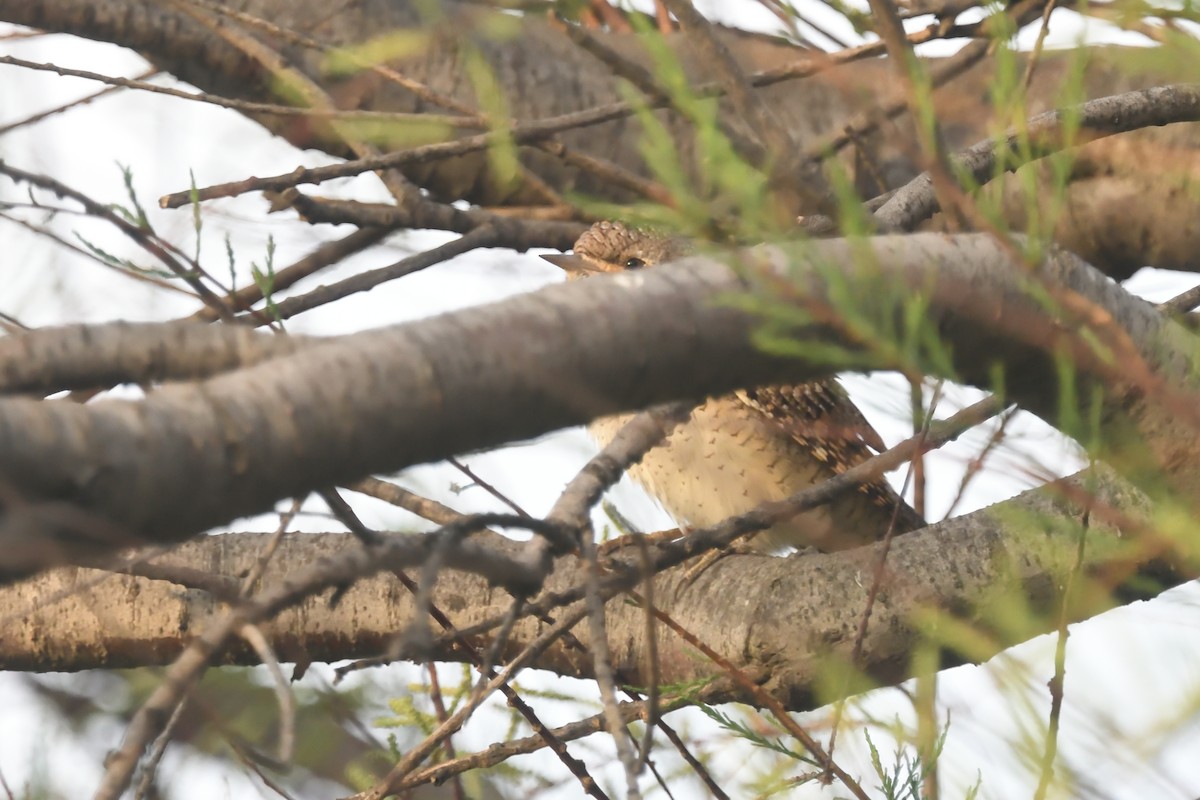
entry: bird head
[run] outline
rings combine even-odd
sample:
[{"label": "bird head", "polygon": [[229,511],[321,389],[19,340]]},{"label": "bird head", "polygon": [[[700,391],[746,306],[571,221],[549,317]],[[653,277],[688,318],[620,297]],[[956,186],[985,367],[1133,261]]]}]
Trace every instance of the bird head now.
[{"label": "bird head", "polygon": [[593,274],[622,272],[651,266],[685,256],[692,250],[686,240],[656,232],[631,228],[619,222],[602,221],[594,224],[577,239],[571,255],[543,255],[542,258],[562,268],[570,278],[586,277]]}]

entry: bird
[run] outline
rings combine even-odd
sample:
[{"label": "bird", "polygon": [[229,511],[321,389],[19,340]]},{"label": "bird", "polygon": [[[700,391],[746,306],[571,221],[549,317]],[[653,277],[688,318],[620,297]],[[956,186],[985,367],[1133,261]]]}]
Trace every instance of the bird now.
[{"label": "bird", "polygon": [[[858,410],[836,377],[811,382],[750,388],[706,399],[659,445],[628,470],[633,478],[654,497],[684,530],[711,527],[767,502],[779,501],[857,465],[886,448],[880,436]],[[882,477],[839,495],[826,505],[799,514],[752,536],[735,550],[772,555],[789,548],[830,552],[861,546],[884,538],[890,527],[896,535],[925,526],[925,522]],[[688,256],[695,248],[689,239],[625,225],[614,220],[594,223],[575,241],[572,254],[542,256],[565,271],[570,279],[649,268]],[[619,414],[593,420],[587,428],[600,447],[606,446],[633,415]]]}]

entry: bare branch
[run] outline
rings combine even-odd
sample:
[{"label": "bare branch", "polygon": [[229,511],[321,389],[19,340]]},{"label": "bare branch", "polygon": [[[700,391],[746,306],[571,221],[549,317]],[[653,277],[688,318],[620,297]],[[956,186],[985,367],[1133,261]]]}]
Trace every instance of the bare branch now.
[{"label": "bare branch", "polygon": [[[278,499],[588,421],[597,416],[672,400],[695,399],[741,387],[822,377],[841,365],[767,355],[751,342],[756,317],[713,301],[750,288],[725,267],[701,258],[651,271],[550,287],[537,293],[402,326],[342,338],[191,386],[171,384],[141,402],[105,401],[83,406],[0,400],[0,480],[27,503],[18,526],[11,512],[0,524],[8,555],[35,530],[43,540],[93,553],[111,547],[89,535],[81,519],[65,519],[52,510],[60,500],[122,531],[117,540],[175,541],[237,516],[264,509]],[[836,286],[861,274],[882,302],[881,269],[893,284],[897,304],[932,285],[927,318],[955,342],[952,377],[986,387],[1003,364],[1008,398],[1057,423],[1057,364],[1046,348],[1071,347],[1082,385],[1093,386],[1106,399],[1101,421],[1115,433],[1133,430],[1172,486],[1190,497],[1197,477],[1178,465],[1196,463],[1193,415],[1187,412],[1196,346],[1189,335],[1079,261],[1056,253],[1028,276],[1012,270],[1008,251],[984,235],[879,238],[870,243],[877,266],[856,264],[850,244],[832,240],[786,251],[761,248],[746,255],[764,281],[809,269],[802,301],[807,308],[834,308],[820,264],[840,264]],[[837,325],[813,324],[788,332],[794,339],[860,348],[862,342]],[[1117,373],[1106,356],[1069,332],[1083,324],[1105,347],[1120,344],[1124,370],[1142,361],[1141,373]],[[1054,320],[1036,297],[1050,286],[1069,303]],[[31,553],[18,571],[63,555]],[[80,465],[104,463],[100,484]],[[896,308],[883,302],[881,325]],[[228,442],[228,447],[196,446],[200,442]],[[928,368],[949,370],[945,360]]]},{"label": "bare branch", "polygon": [[[1047,112],[1028,120],[1019,131],[1010,131],[998,148],[995,138],[981,141],[953,159],[954,166],[977,184],[984,184],[994,177],[998,163],[1010,172],[1029,162],[1063,150],[1120,133],[1180,122],[1200,120],[1200,86],[1180,84],[1130,92],[1089,101],[1071,108]],[[896,193],[874,214],[884,230],[910,230],[939,210],[931,173],[925,172]]]}]

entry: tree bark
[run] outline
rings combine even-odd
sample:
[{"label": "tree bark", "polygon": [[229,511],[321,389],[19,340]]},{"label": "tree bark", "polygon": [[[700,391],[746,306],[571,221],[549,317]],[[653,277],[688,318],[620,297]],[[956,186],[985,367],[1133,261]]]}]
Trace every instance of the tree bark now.
[{"label": "tree bark", "polygon": [[[0,480],[34,502],[4,521],[5,552],[17,552],[36,521],[69,547],[92,529],[72,529],[53,513],[66,501],[116,529],[160,542],[176,541],[232,517],[268,508],[275,500],[357,477],[534,435],[600,414],[771,381],[811,379],[830,367],[763,353],[751,340],[757,315],[715,301],[784,279],[806,291],[788,300],[809,308],[837,308],[830,297],[860,279],[878,299],[878,324],[893,323],[902,304],[925,292],[929,324],[957,343],[949,363],[934,356],[921,366],[952,369],[957,378],[982,384],[1003,370],[1010,398],[1051,418],[1061,407],[1055,354],[1069,348],[1078,371],[1070,380],[1080,398],[1100,391],[1102,438],[1131,445],[1113,451],[1116,464],[1160,494],[1162,475],[1181,498],[1196,497],[1194,418],[1189,417],[1197,354],[1194,338],[1069,254],[1056,253],[1029,273],[1013,269],[1010,252],[985,235],[921,235],[743,251],[738,272],[705,257],[640,273],[564,284],[488,306],[302,348],[195,385],[166,386],[142,402],[100,401],[85,406],[16,400],[0,401]],[[1010,567],[1023,592],[1049,603],[1078,528],[1056,529],[1052,521],[1080,513],[1049,507],[1044,495],[1015,501],[1010,506],[1039,514],[1026,526],[1002,511],[1003,527],[984,514],[946,522],[897,541],[887,565],[899,577],[876,614],[868,658],[874,678],[891,683],[908,676],[902,655],[922,608],[964,611],[994,595],[996,577]],[[806,559],[734,559],[711,577],[745,588],[746,608],[717,609],[720,596],[703,582],[684,594],[690,602],[666,605],[685,625],[713,635],[739,664],[787,664],[776,690],[798,708],[807,704],[815,675],[809,646],[843,630],[862,610],[862,576],[873,562],[870,550]],[[319,642],[352,644],[351,653],[374,650],[412,614],[409,601],[387,601],[382,620],[359,636],[344,626],[361,624],[362,612],[310,602],[277,632],[280,649],[298,658],[333,657]],[[117,667],[145,657],[159,636],[145,633],[119,653],[103,640],[91,646],[55,639],[56,624],[31,622],[3,642],[25,640],[52,651],[15,650],[0,658],[14,669],[48,658],[60,669],[96,663],[66,660],[62,653],[111,654]],[[504,605],[481,581],[460,575],[443,583],[438,602],[462,611],[467,626]],[[1123,526],[1129,541],[1140,542],[1142,501],[1112,485],[1093,502]],[[84,604],[116,615],[101,628],[118,632],[131,592],[161,591],[123,577]],[[185,592],[172,603],[154,601],[156,625],[182,629],[212,604]],[[184,565],[221,555],[218,573],[238,574],[225,560],[246,557],[237,537],[209,537],[191,546]],[[1127,371],[1115,380],[1108,353],[1079,344],[1115,332],[1128,336]],[[78,579],[58,574],[9,589],[17,609]],[[859,340],[825,324],[790,330],[796,341],[857,347]],[[281,565],[304,563],[333,544],[333,538],[296,537]],[[616,622],[609,629],[624,670],[637,672],[638,640]],[[1189,567],[1162,568],[1162,551],[1151,548],[1118,557],[1180,581]],[[1085,300],[1086,319],[1069,309],[1056,318],[1045,311],[1047,291]],[[568,560],[552,573],[547,587],[552,593],[578,583],[580,570]],[[585,675],[577,658],[552,650],[539,665]],[[1029,546],[1030,528],[1065,538],[1049,550]],[[374,582],[354,589],[375,603],[394,592]],[[796,645],[794,637],[819,620],[825,633]],[[1144,360],[1148,382],[1141,383],[1128,358]],[[1112,563],[1113,550],[1096,548],[1097,567]],[[859,600],[827,609],[831,595]],[[672,668],[691,676],[683,656]],[[618,621],[632,613],[612,603]],[[79,630],[59,633],[74,642]]]},{"label": "tree bark", "polygon": [[[703,259],[647,273],[557,287],[492,306],[265,355],[233,353],[174,376],[218,373],[203,382],[163,386],[143,402],[104,401],[82,406],[15,399],[0,400],[0,485],[24,503],[6,504],[0,534],[5,567],[17,574],[143,541],[174,543],[289,496],[587,421],[595,416],[757,384],[828,376],[836,365],[769,356],[751,342],[756,316],[713,302],[750,285],[723,266]],[[1055,254],[1026,276],[1007,249],[985,235],[876,238],[867,245],[836,240],[790,249],[812,308],[837,310],[834,288],[849,282],[864,297],[896,296],[876,309],[875,325],[896,330],[900,298],[926,298],[930,323],[954,349],[909,356],[924,369],[981,387],[1004,374],[1006,398],[1077,434],[1062,410],[1087,417],[1070,399],[1098,397],[1098,423],[1119,474],[1161,498],[1160,479],[1192,511],[1196,491],[1195,338],[1069,255]],[[341,108],[426,114],[432,105],[366,71],[335,77],[325,70],[327,53],[279,40],[263,29],[196,8],[130,0],[0,0],[0,19],[122,44],[204,91],[264,102],[283,102],[278,73],[250,54],[249,41],[271,46]],[[1119,278],[1146,263],[1193,270],[1200,239],[1194,182],[1197,126],[1175,126],[1087,146],[1077,155],[1056,235],[1079,255]],[[698,585],[667,608],[738,664],[768,668],[773,690],[795,709],[811,704],[814,653],[832,643],[840,656],[864,603],[854,578],[869,552],[791,560],[730,559],[705,579],[747,588],[745,608],[723,608]],[[581,111],[622,98],[611,71],[542,20],[506,18],[520,38],[490,38],[497,18],[473,5],[445,2],[443,21],[423,31],[419,47],[390,61],[405,74],[471,108],[480,101],[462,66],[471,53],[483,55],[516,123]],[[888,565],[898,574],[926,577],[893,587],[872,622],[862,662],[883,683],[904,679],[918,613],[930,607],[973,615],[1002,571],[1040,604],[1051,602],[1060,561],[1032,547],[1007,515],[999,527],[974,514],[899,540]],[[94,589],[80,608],[119,640],[63,627],[73,615],[30,616],[0,637],[0,662],[10,668],[76,668],[158,663],[178,648],[179,635],[212,610],[211,600],[139,579],[114,577]],[[412,618],[411,603],[386,581],[357,583],[338,607],[313,601],[277,619],[272,630],[286,658],[331,658],[375,652]],[[815,148],[854,117],[892,97],[888,64],[865,60],[758,90],[802,148]],[[416,25],[410,3],[360,0],[330,15],[324,3],[249,1],[226,6],[333,45],[351,45]],[[482,152],[404,166],[405,176],[435,197],[488,205],[526,206],[539,198],[532,181],[515,177]],[[984,91],[995,65],[984,64],[939,93],[938,117],[950,148],[983,140],[995,120]],[[903,120],[864,137],[877,184],[843,155],[859,190],[895,188],[917,173],[915,138]],[[641,122],[628,116],[557,135],[564,145],[646,177],[653,175],[639,148]],[[632,194],[535,148],[522,147],[521,164],[552,188],[626,203]],[[1171,74],[1127,70],[1128,51],[1096,49],[1084,72],[1090,97],[1173,81]],[[446,574],[436,599],[464,626],[505,605],[481,578]],[[815,55],[760,38],[725,33],[742,70],[759,72]],[[638,613],[610,601],[612,649],[630,683],[642,681]],[[314,119],[260,114],[256,118],[293,144],[347,155],[344,142]],[[251,537],[211,537],[189,545],[182,562],[235,575]],[[1030,92],[1030,113],[1054,107],[1071,55],[1043,56]],[[61,571],[4,590],[18,609],[78,585],[81,573]],[[1008,220],[1021,225],[1052,193],[1003,184]],[[687,170],[700,172],[690,121],[658,111]],[[861,348],[861,341],[831,323],[787,330],[796,341]],[[319,549],[352,546],[347,540],[296,538],[277,563],[292,570]],[[744,261],[772,267],[756,279],[777,286],[788,271],[783,250],[763,249]],[[1191,573],[1145,551],[1129,558],[1173,584]],[[586,676],[589,662],[554,649],[537,665]],[[663,673],[683,679],[699,670],[673,641]],[[611,37],[608,43],[642,66],[651,63],[636,39]],[[567,560],[549,576],[549,587],[577,586],[580,570]],[[1142,502],[1101,493],[1100,500],[1137,519]],[[875,367],[896,367],[895,356],[859,351]],[[1067,387],[1056,359],[1066,353],[1076,366]],[[673,39],[694,81],[708,77]],[[1033,296],[1049,287],[1057,293],[1051,312]],[[355,634],[369,604],[380,621]],[[512,647],[529,640],[532,624],[521,623]],[[1051,512],[1027,497],[1011,506]],[[119,369],[145,370],[144,362],[130,356]],[[866,248],[872,267],[853,257]],[[850,601],[831,610],[828,596]]]},{"label": "tree bark", "polygon": [[[417,28],[412,3],[357,0],[328,15],[325,3],[244,0],[223,6],[335,47],[375,40],[385,32],[415,31],[417,43],[388,62],[408,77],[458,103],[480,108],[479,94],[464,73],[465,60],[477,54],[487,63],[512,119],[540,120],[616,102],[623,97],[610,69],[540,18],[503,16],[498,35],[498,15],[473,3],[440,2],[440,19]],[[0,19],[116,43],[142,52],[157,66],[206,91],[235,98],[291,104],[274,72],[249,54],[251,41],[276,50],[301,75],[317,84],[338,108],[426,114],[439,108],[369,71],[332,75],[326,52],[289,43],[257,26],[201,9],[130,0],[0,0]],[[1194,271],[1200,242],[1196,197],[1198,126],[1177,125],[1123,137],[1120,147],[1099,143],[1080,150],[1067,195],[1056,215],[1056,237],[1089,262],[1120,279],[1147,265]],[[896,97],[891,65],[875,59],[824,68],[823,56],[763,37],[722,31],[744,72],[762,73],[804,61],[819,72],[810,78],[775,83],[758,89],[800,148],[814,153],[866,110],[880,107]],[[1097,48],[1040,55],[1024,111],[1030,116],[1080,99],[1062,96],[1062,86],[1073,84],[1074,58],[1085,57],[1081,90],[1089,99],[1193,78],[1183,69],[1147,69],[1140,49]],[[530,206],[542,201],[535,187],[482,151],[403,167],[410,180],[443,200],[463,199],[482,206]],[[991,106],[988,87],[997,81],[995,60],[986,59],[935,94],[937,116],[946,146],[955,151],[988,138],[996,128],[1008,127]],[[904,117],[858,137],[868,157],[842,149],[841,164],[864,196],[898,187],[919,173],[917,139]],[[569,150],[604,159],[643,178],[653,173],[642,156],[642,125],[625,117],[560,134],[558,138]],[[559,192],[576,192],[612,202],[630,202],[629,189],[595,177],[538,148],[520,148],[520,161],[539,179]],[[348,155],[343,139],[319,121],[258,114],[252,116],[293,144]],[[1028,225],[1031,207],[1051,208],[1056,178],[1041,175],[1035,190],[1018,180],[1004,180],[1010,196],[1003,208],[1015,230]],[[679,161],[694,179],[703,172],[689,121],[666,111],[656,114],[672,138]],[[653,66],[648,50],[632,36],[597,34],[603,43],[644,69]],[[694,84],[708,77],[705,66],[692,58],[681,34],[666,39]],[[386,149],[397,149],[431,141],[430,135],[399,124]],[[737,115],[722,102],[722,118],[733,125]],[[1131,190],[1137,193],[1136,204],[1125,203]]]},{"label": "tree bark", "polygon": [[[802,294],[787,300],[838,318],[837,292],[847,283],[873,295],[876,307],[855,309],[878,328],[864,333],[816,323],[786,331],[796,342],[850,347],[882,368],[922,369],[984,388],[1002,373],[1008,399],[1060,426],[1061,394],[1102,392],[1101,432],[1117,457],[1156,464],[1183,498],[1199,494],[1190,465],[1199,462],[1191,401],[1198,349],[1194,338],[1069,254],[1054,253],[1028,277],[1015,270],[1011,253],[987,235],[880,237],[867,241],[869,259],[856,258],[851,243],[836,239],[785,249],[761,248],[741,255],[743,278],[719,262],[698,258],[652,271],[553,286],[531,294],[418,322],[341,338],[194,384],[167,385],[143,401],[101,401],[86,406],[19,400],[0,401],[0,479],[33,503],[43,504],[2,525],[0,535],[14,543],[28,539],[27,526],[41,526],[46,541],[88,540],[85,521],[56,513],[63,501],[130,536],[157,542],[178,541],[233,518],[263,510],[279,499],[584,423],[598,416],[764,384],[817,379],[831,373],[830,364],[769,355],[753,343],[756,315],[720,304],[720,298],[738,294],[763,305],[773,302],[769,291],[799,280]],[[870,351],[871,336],[893,336],[904,303],[925,292],[929,327],[955,343],[953,352],[916,363],[892,363]],[[1108,321],[1098,326],[1071,309],[1048,316],[1033,293],[1047,289],[1069,293]],[[1068,352],[1077,369],[1064,388],[1054,358]],[[1094,348],[1072,332],[1081,327],[1103,343]],[[1103,347],[1113,337],[1129,340],[1124,351]],[[1114,354],[1128,360],[1117,371],[1108,362]],[[104,526],[92,538],[102,548]]]},{"label": "tree bark", "polygon": [[[892,545],[881,595],[875,605],[857,664],[875,685],[893,685],[912,677],[911,651],[925,637],[942,647],[942,666],[986,660],[1017,638],[1031,637],[1056,628],[1063,580],[1073,567],[1083,509],[1065,497],[1088,496],[1093,520],[1087,547],[1085,600],[1070,609],[1073,621],[1110,609],[1114,588],[1126,602],[1196,577],[1195,567],[1147,557],[1133,574],[1120,568],[1139,555],[1136,526],[1124,531],[1102,520],[1134,519],[1149,511],[1148,499],[1104,469],[1063,483],[1027,492],[993,508],[965,515],[899,538]],[[765,688],[793,710],[802,711],[869,687],[861,682],[829,680],[850,658],[880,552],[878,545],[853,551],[782,558],[752,556],[724,558],[689,586],[680,568],[658,578],[657,607],[747,673],[762,677]],[[221,606],[209,593],[168,582],[192,568],[235,584],[258,558],[269,534],[236,533],[197,539],[151,561],[165,579],[157,580],[74,568],[57,570],[0,591],[8,612],[0,621],[0,669],[50,671],[109,669],[170,663],[200,624]],[[387,650],[398,634],[423,620],[412,595],[386,572],[359,580],[332,602],[327,592],[307,599],[261,626],[281,660],[301,663],[374,657]],[[624,684],[682,683],[722,676],[720,667],[695,657],[690,644],[658,627],[659,675],[649,674],[644,612],[620,595],[607,603],[606,624],[615,669]],[[487,631],[467,639],[485,644],[513,600],[475,575],[448,570],[440,574],[433,602],[460,631],[492,621]],[[297,534],[285,540],[264,580],[277,581],[296,565],[314,565],[361,546],[345,534]],[[571,629],[584,651],[561,640],[533,661],[531,666],[578,678],[593,678],[586,622]],[[560,559],[546,583],[546,596],[581,595],[586,569],[571,557]],[[526,618],[513,628],[504,655],[518,653],[545,629],[545,620]],[[998,612],[1019,596],[1026,625],[1019,630],[991,630]],[[244,643],[235,642],[223,653],[224,664],[256,664],[259,656]],[[427,655],[439,660],[462,661],[464,653],[442,636]],[[512,553],[522,546],[494,534],[480,534],[478,543]],[[951,634],[956,620],[983,634],[968,644]],[[756,702],[733,690],[723,699]],[[736,602],[730,602],[727,586],[737,586]],[[625,584],[641,585],[636,575]]]}]

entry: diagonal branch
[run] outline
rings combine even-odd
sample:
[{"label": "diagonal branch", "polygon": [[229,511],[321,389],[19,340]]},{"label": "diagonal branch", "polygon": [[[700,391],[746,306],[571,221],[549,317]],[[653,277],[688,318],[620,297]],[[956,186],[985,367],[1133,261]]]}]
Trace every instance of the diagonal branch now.
[{"label": "diagonal branch", "polygon": [[[1009,252],[986,235],[882,237],[867,243],[869,260],[847,241],[831,240],[785,250],[765,248],[747,253],[749,283],[712,260],[698,259],[637,274],[550,287],[532,294],[405,325],[345,337],[192,385],[168,385],[140,402],[109,400],[82,406],[12,399],[0,401],[0,484],[25,503],[19,526],[11,514],[0,520],[0,540],[14,546],[36,534],[48,541],[89,544],[79,521],[55,513],[61,503],[147,541],[176,541],[240,515],[262,510],[281,498],[543,433],[605,414],[769,383],[814,379],[851,364],[894,367],[897,354],[869,344],[896,338],[887,332],[904,305],[921,299],[929,325],[955,344],[953,352],[931,355],[921,368],[985,388],[1003,372],[1007,397],[1053,423],[1059,423],[1059,347],[1073,355],[1077,397],[1100,396],[1102,434],[1139,463],[1158,464],[1169,486],[1187,497],[1197,496],[1195,414],[1188,412],[1198,352],[1191,335],[1066,253],[1055,253],[1028,274],[1012,269]],[[827,324],[813,320],[785,330],[790,341],[843,348],[836,362],[767,355],[752,342],[759,316],[715,301],[766,286],[799,294],[783,308],[826,309]],[[848,330],[837,318],[835,295],[862,280],[877,307],[857,310],[856,325],[875,325],[874,332]],[[1124,373],[1088,341],[1121,343]],[[1046,308],[1047,286],[1072,302],[1076,307]],[[1131,380],[1131,357],[1145,368]]]}]

